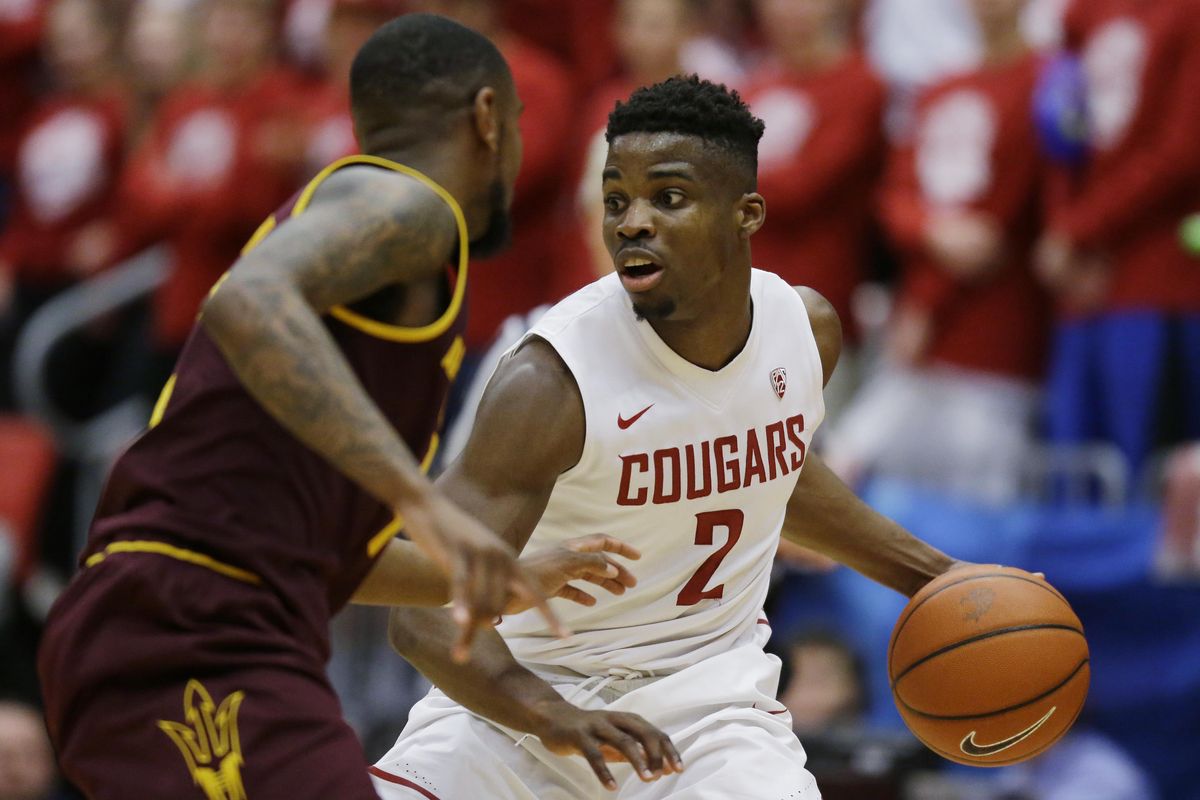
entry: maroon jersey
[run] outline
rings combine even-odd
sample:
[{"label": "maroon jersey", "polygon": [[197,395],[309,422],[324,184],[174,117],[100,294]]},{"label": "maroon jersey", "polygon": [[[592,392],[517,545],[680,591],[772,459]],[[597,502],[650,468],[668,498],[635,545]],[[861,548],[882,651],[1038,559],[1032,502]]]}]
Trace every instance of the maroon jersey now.
[{"label": "maroon jersey", "polygon": [[[202,325],[195,326],[159,401],[149,428],[116,462],[99,505],[82,562],[89,566],[118,551],[157,552],[204,566],[238,580],[266,585],[299,612],[311,629],[295,632],[326,651],[328,618],[346,603],[398,526],[390,510],[284,429],[244,388]],[[324,318],[327,328],[370,397],[427,469],[438,444],[437,430],[449,386],[462,360],[467,247],[464,237],[447,308],[436,322],[421,328],[403,328],[371,320],[341,306]],[[466,222],[452,197],[419,173],[380,158],[355,156],[334,163],[265,223],[246,248],[251,249],[278,225],[297,224],[317,185],[342,165],[367,163],[409,174],[431,186],[451,205],[463,237]]]}]

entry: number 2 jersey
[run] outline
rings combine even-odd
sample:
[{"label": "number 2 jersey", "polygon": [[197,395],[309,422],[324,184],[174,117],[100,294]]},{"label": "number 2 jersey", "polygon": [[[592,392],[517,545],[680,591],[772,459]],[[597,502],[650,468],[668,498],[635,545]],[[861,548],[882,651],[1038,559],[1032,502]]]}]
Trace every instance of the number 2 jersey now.
[{"label": "number 2 jersey", "polygon": [[594,608],[554,600],[556,611],[575,633],[556,640],[533,611],[506,618],[499,628],[517,658],[543,676],[600,675],[622,670],[668,674],[747,642],[764,643],[768,629],[758,627],[787,502],[795,486],[815,430],[824,417],[822,364],[804,303],[795,289],[773,273],[754,269],[751,280],[752,330],[740,354],[716,372],[693,365],[672,351],[645,321],[638,321],[616,274],[600,279],[556,305],[526,336],[544,339],[561,357],[579,386],[585,413],[585,439],[580,462],[558,478],[546,509],[527,546],[526,553],[584,534],[606,533],[639,548],[643,557],[630,565],[639,583],[620,597],[600,591]]}]

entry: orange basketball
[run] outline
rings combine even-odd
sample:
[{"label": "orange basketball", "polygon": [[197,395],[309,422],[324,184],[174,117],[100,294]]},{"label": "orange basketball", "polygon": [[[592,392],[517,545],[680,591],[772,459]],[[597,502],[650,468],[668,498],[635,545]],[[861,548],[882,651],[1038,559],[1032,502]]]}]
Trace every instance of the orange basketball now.
[{"label": "orange basketball", "polygon": [[908,728],[929,748],[951,761],[976,766],[1001,766],[1026,760],[1046,750],[1068,730],[1082,709],[1089,685],[1089,652],[1080,621],[1061,594],[1044,580],[1020,569],[981,565],[953,570],[931,582],[911,598],[896,624],[889,643],[888,666],[893,698]]}]

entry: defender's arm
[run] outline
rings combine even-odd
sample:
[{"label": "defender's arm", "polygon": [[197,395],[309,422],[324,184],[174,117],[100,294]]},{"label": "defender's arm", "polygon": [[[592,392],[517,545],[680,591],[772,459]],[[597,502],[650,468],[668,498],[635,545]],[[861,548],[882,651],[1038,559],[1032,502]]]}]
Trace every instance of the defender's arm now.
[{"label": "defender's arm", "polygon": [[433,192],[413,179],[375,169],[349,167],[329,176],[302,217],[287,222],[238,260],[204,306],[200,321],[244,386],[286,429],[385,504],[405,506],[425,501],[430,485],[403,441],[368,396],[320,319],[331,307],[365,298],[385,286],[431,275],[447,260],[456,243],[456,226],[450,210]]},{"label": "defender's arm", "polygon": [[[630,545],[602,533],[576,538],[521,559],[521,564],[537,589],[546,597],[560,597],[589,607],[597,602],[594,596],[571,584],[576,579],[598,585],[613,594],[622,594],[637,581],[626,567],[608,554],[613,554],[632,559],[640,559],[640,553]],[[409,541],[397,538],[390,541],[350,601],[362,605],[399,606],[442,606],[450,600],[450,585],[437,565]],[[530,607],[525,598],[512,597],[503,613],[514,615]]]},{"label": "defender's arm", "polygon": [[[366,393],[320,318],[331,307],[364,298],[385,286],[436,274],[457,244],[456,223],[447,205],[425,186],[408,177],[371,168],[349,167],[334,174],[322,185],[302,219],[287,223],[239,260],[203,308],[202,323],[244,386],[285,428],[371,494],[403,515],[407,534],[451,576],[461,621],[468,632],[503,610],[510,589],[530,597],[538,597],[516,563],[514,551],[432,489],[407,446]],[[539,597],[539,605],[553,626],[562,629]]]}]

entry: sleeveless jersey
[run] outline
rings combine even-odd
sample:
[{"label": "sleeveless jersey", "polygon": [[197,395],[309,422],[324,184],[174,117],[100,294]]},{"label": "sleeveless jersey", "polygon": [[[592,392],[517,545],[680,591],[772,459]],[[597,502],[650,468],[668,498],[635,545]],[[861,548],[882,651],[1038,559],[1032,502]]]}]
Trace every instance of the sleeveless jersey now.
[{"label": "sleeveless jersey", "polygon": [[638,547],[643,557],[631,565],[639,583],[620,597],[601,593],[594,608],[555,600],[555,609],[575,633],[564,639],[553,638],[537,615],[528,612],[505,619],[499,628],[516,656],[542,675],[597,675],[628,670],[657,674],[674,672],[744,642],[765,640],[766,628],[758,628],[786,505],[798,479],[813,433],[824,416],[822,365],[805,306],[795,289],[771,272],[752,271],[753,328],[741,352],[724,368],[712,372],[685,361],[661,340],[648,322],[638,321],[616,274],[607,276],[559,303],[527,335],[548,341],[569,368],[581,392],[586,420],[584,445],[579,463],[559,477],[527,552],[588,533],[606,533]]},{"label": "sleeveless jersey", "polygon": [[[245,389],[202,324],[196,324],[155,409],[150,426],[116,461],[100,502],[81,561],[89,567],[115,552],[157,552],[206,566],[235,579],[262,584],[278,593],[303,619],[308,630],[296,633],[325,651],[329,617],[346,603],[398,526],[390,510],[285,430]],[[247,245],[246,252],[278,227],[304,224],[302,216],[319,184],[337,169],[352,164],[367,164],[404,173],[429,186],[449,204],[459,225],[459,269],[446,271],[454,286],[440,319],[422,328],[405,328],[377,322],[345,307],[334,307],[323,321],[367,393],[426,468],[433,459],[447,391],[462,361],[467,257],[466,223],[455,200],[432,180],[404,166],[376,157],[356,156],[333,163],[264,224]]]}]

